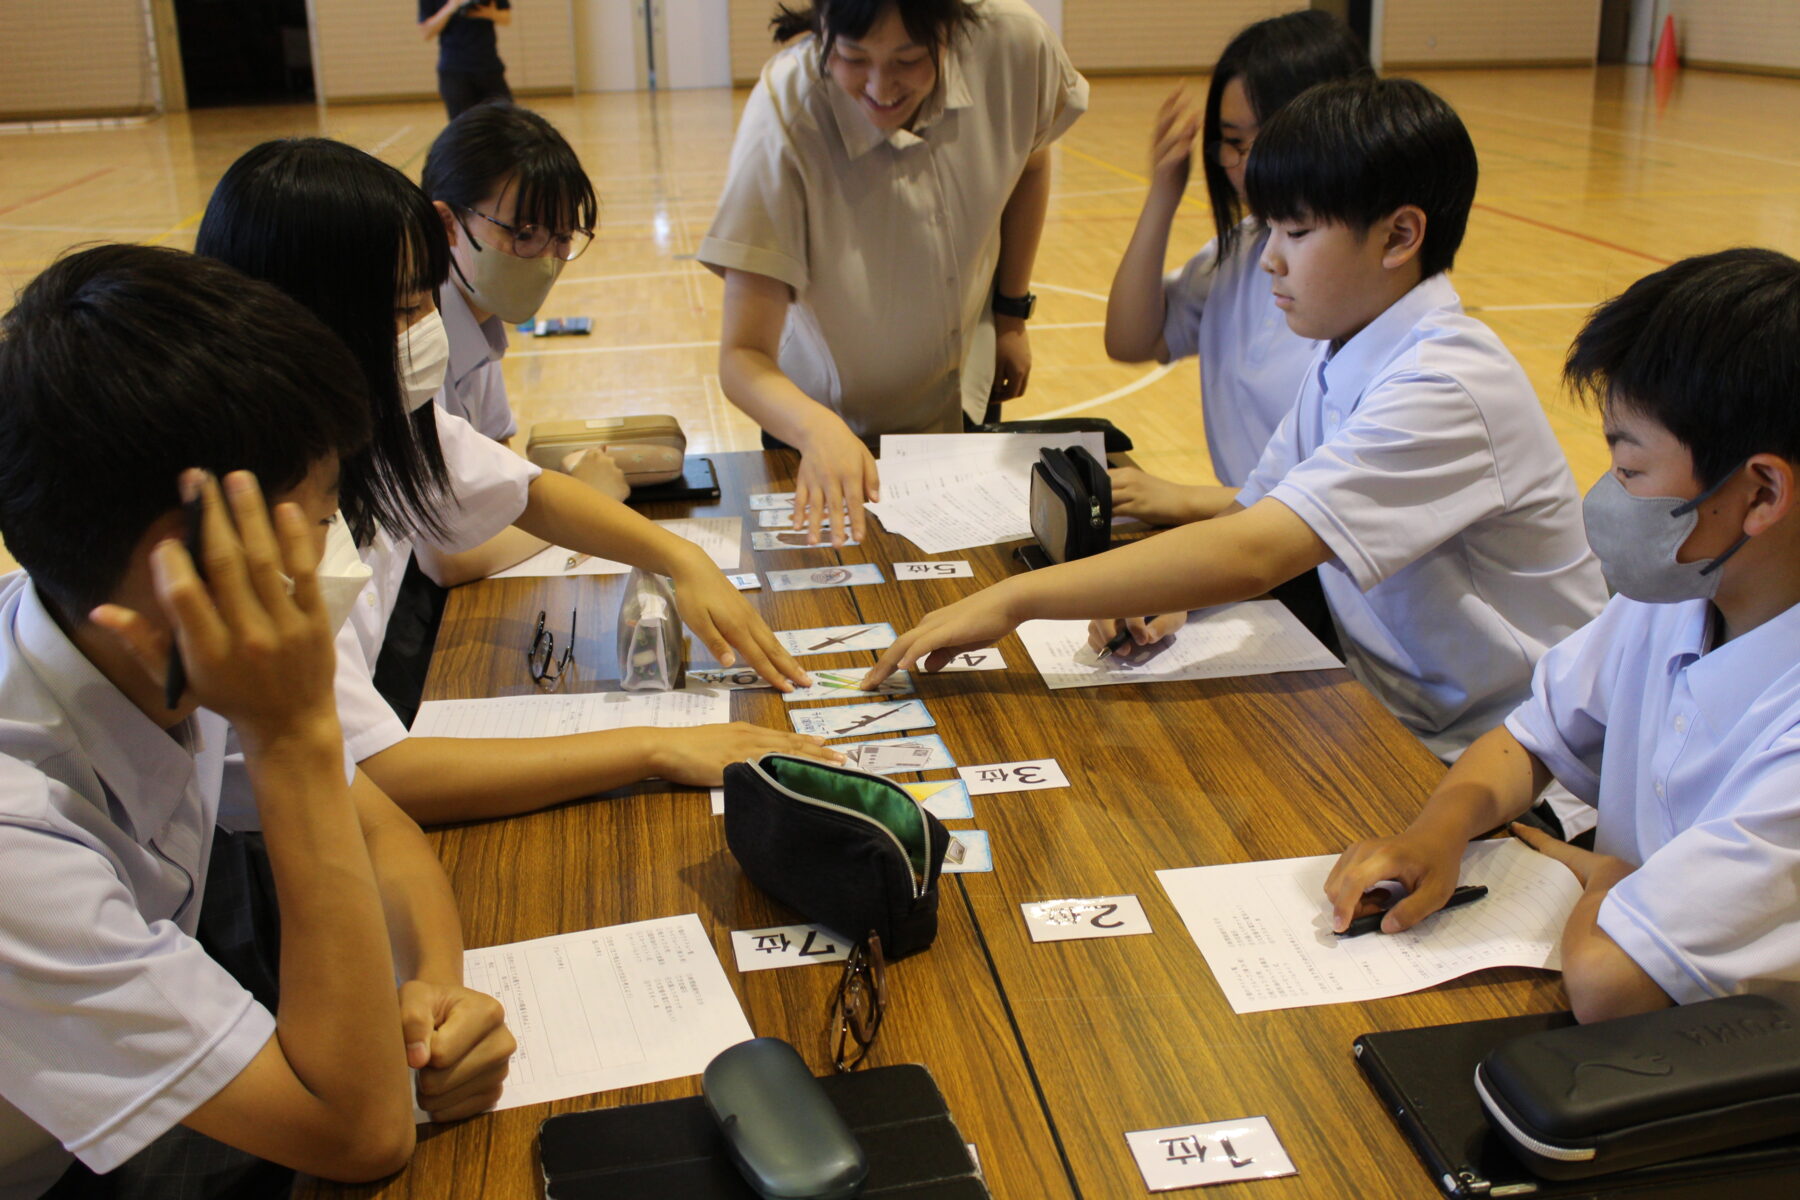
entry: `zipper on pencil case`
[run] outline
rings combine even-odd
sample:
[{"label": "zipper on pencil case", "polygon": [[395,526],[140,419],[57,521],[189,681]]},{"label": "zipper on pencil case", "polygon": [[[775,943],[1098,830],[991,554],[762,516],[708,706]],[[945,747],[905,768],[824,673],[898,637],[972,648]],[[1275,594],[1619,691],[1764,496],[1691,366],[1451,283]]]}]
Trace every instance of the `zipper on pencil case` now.
[{"label": "zipper on pencil case", "polygon": [[[764,771],[759,762],[752,760],[746,764],[774,789],[793,800],[861,821],[881,830],[902,854],[913,882],[913,898],[917,899],[923,892],[923,881],[920,875],[911,868],[912,858],[896,833],[882,822],[862,812],[801,794],[787,788]],[[840,774],[863,776],[889,786],[892,782],[870,773],[845,771],[840,768],[822,767]],[[929,844],[925,853],[920,855],[921,859],[929,857]]]}]

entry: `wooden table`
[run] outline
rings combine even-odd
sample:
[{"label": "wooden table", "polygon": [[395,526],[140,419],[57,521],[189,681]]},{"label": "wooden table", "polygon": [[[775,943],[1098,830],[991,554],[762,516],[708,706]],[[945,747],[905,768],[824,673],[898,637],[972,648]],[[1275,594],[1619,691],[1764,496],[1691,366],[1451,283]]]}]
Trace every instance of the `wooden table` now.
[{"label": "wooden table", "polygon": [[[891,1008],[870,1062],[928,1064],[999,1198],[1146,1196],[1123,1136],[1127,1131],[1264,1114],[1299,1167],[1298,1176],[1222,1189],[1256,1197],[1429,1197],[1437,1192],[1362,1081],[1348,1049],[1356,1033],[1553,1009],[1562,1002],[1559,983],[1544,973],[1496,970],[1419,994],[1376,1002],[1235,1015],[1153,874],[1162,868],[1330,853],[1359,837],[1401,827],[1443,769],[1345,670],[1048,692],[1015,636],[1001,644],[1009,669],[920,678],[920,692],[960,764],[1057,757],[1071,789],[977,798],[974,826],[991,832],[995,871],[944,877],[937,944],[889,970]],[[445,828],[432,835],[458,894],[468,945],[480,946],[688,912],[701,915],[756,1032],[792,1040],[817,1072],[830,1069],[824,1035],[833,968],[736,973],[728,932],[792,919],[744,882],[703,793],[644,784],[630,793],[510,819]],[[427,693],[433,699],[529,692],[524,659],[537,611],[583,613],[573,688],[594,687],[610,670],[618,578],[488,581],[453,592]],[[506,1111],[425,1132],[411,1166],[383,1185],[359,1189],[309,1183],[303,1195],[537,1196],[534,1129],[549,1114],[695,1094],[697,1078]],[[931,609],[1013,572],[1010,547],[967,550],[976,578],[895,582],[876,587],[749,595],[777,630],[888,620],[902,630]],[[751,553],[748,493],[791,489],[792,454],[713,454],[723,493],[719,505],[653,511],[650,515],[745,515],[743,571],[859,562],[890,563],[927,557],[874,523],[862,547]],[[1154,935],[1038,944],[1026,935],[1019,905],[1060,896],[1137,894]],[[734,697],[734,717],[785,727],[785,704],[771,691],[746,691]],[[806,657],[812,668],[872,663],[872,653]]]}]

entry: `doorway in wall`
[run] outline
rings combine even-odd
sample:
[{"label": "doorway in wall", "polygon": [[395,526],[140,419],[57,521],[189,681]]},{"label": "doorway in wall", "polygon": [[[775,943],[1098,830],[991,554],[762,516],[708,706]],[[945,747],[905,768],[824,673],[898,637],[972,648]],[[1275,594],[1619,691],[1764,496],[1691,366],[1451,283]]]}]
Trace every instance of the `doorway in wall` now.
[{"label": "doorway in wall", "polygon": [[195,108],[234,105],[312,102],[314,95],[306,0],[174,0],[188,106]]}]

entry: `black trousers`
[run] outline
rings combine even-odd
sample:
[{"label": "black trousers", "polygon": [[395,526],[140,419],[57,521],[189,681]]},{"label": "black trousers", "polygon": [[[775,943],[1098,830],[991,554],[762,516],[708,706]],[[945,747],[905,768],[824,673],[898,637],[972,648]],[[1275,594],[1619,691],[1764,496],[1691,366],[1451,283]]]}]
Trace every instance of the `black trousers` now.
[{"label": "black trousers", "polygon": [[513,97],[502,70],[475,72],[439,70],[438,75],[440,95],[445,105],[448,119],[453,120],[463,111],[480,103],[491,100],[511,101]]}]

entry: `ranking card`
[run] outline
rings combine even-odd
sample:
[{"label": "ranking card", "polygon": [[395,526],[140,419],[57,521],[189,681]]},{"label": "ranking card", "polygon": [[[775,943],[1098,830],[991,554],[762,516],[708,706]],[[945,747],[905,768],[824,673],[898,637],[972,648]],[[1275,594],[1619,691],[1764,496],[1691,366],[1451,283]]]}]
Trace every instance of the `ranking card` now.
[{"label": "ranking card", "polygon": [[959,775],[967,785],[972,795],[978,795],[1069,787],[1069,782],[1054,758],[959,768]]},{"label": "ranking card", "polygon": [[972,566],[967,560],[938,560],[934,561],[898,562],[891,565],[897,580],[969,577],[973,576]]},{"label": "ranking card", "polygon": [[940,669],[940,673],[959,671],[1001,670],[1006,668],[1006,664],[998,648],[989,648],[961,653],[954,656],[950,662]]},{"label": "ranking card", "polygon": [[1151,926],[1136,895],[1120,895],[1085,898],[1067,898],[1022,903],[1021,908],[1032,940],[1040,942],[1120,936],[1152,933]]},{"label": "ranking card", "polygon": [[796,732],[804,735],[831,738],[848,737],[935,727],[936,722],[920,699],[788,710]]},{"label": "ranking card", "polygon": [[851,944],[819,926],[811,925],[790,925],[730,932],[739,972],[746,972],[842,961],[848,957]]},{"label": "ranking card", "polygon": [[1239,1181],[1266,1179],[1298,1174],[1267,1118],[1259,1116],[1229,1121],[1126,1133],[1127,1141],[1149,1190],[1155,1193]]},{"label": "ranking card", "polygon": [[897,639],[892,624],[883,622],[866,625],[850,625],[786,631],[776,631],[776,638],[791,655],[805,655],[857,650],[877,651],[889,646]]}]

